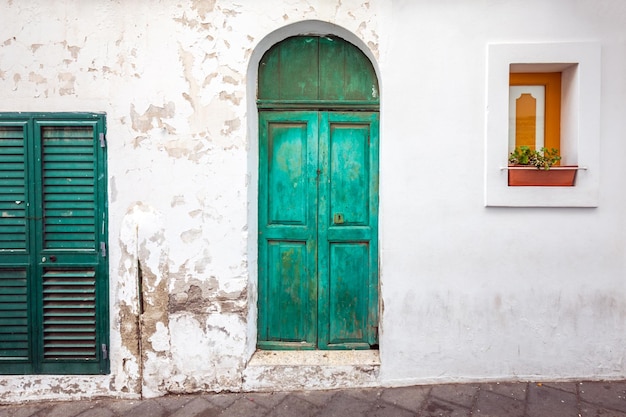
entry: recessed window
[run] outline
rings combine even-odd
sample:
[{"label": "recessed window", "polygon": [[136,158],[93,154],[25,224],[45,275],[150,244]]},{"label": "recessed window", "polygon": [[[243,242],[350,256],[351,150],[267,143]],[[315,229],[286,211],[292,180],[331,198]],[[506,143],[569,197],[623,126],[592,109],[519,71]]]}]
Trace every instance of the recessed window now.
[{"label": "recessed window", "polygon": [[[601,65],[600,44],[593,42],[574,43],[494,44],[488,46],[487,78],[485,180],[485,206],[536,207],[594,207],[598,205],[599,185],[599,146]],[[559,170],[566,170],[565,166],[577,166],[574,186],[550,184],[515,186],[509,182],[509,155],[515,147],[526,146],[533,149],[554,148],[559,150]]]}]

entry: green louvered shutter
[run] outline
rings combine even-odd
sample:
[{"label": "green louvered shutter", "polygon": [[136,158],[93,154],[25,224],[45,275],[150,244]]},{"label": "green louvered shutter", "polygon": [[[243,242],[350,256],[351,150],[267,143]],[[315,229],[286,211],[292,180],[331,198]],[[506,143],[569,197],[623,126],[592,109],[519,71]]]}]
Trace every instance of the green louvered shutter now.
[{"label": "green louvered shutter", "polygon": [[28,199],[27,144],[26,140],[28,129],[26,122],[0,122],[0,370],[12,373],[32,373],[31,329],[29,290],[30,278],[32,269],[30,264],[31,256],[29,244],[29,225],[27,221],[31,207],[27,203]]},{"label": "green louvered shutter", "polygon": [[[26,205],[32,214],[27,216],[26,229],[30,231],[26,243],[30,276],[27,299],[31,340],[28,344],[33,370],[24,372],[51,374],[91,374],[108,372],[107,331],[108,327],[106,245],[106,181],[104,145],[104,117],[100,115],[40,115],[29,118],[26,138],[28,165],[23,171],[33,178],[25,183],[32,189]],[[0,361],[0,372],[4,370]]]}]

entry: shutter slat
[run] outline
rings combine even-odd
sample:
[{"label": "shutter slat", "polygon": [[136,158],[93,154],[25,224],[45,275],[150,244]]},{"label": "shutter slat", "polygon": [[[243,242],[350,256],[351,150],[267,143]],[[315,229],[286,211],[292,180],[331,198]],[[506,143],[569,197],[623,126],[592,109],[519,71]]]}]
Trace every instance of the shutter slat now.
[{"label": "shutter slat", "polygon": [[96,359],[96,320],[95,271],[91,269],[68,269],[66,270],[46,270],[43,279],[43,313],[44,321],[43,326],[44,358],[49,359]]}]

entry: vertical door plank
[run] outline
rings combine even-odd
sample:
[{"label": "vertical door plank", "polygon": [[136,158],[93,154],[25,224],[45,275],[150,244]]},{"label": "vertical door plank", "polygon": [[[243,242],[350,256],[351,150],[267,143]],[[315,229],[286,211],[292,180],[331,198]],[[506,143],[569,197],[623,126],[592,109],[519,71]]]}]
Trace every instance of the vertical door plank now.
[{"label": "vertical door plank", "polygon": [[259,324],[258,345],[262,348],[314,348],[317,334],[317,283],[316,279],[317,237],[317,163],[318,117],[317,112],[261,112],[260,117],[259,207]]},{"label": "vertical door plank", "polygon": [[320,162],[321,166],[319,220],[319,264],[320,317],[319,348],[324,349],[368,349],[376,343],[376,330],[378,314],[378,145],[378,114],[361,112],[322,112],[320,132]]}]

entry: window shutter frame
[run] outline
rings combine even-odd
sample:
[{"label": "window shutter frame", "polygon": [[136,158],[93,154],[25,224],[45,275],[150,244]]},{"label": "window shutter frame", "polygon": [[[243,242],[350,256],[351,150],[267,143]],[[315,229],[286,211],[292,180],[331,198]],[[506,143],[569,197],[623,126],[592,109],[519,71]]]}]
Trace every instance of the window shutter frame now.
[{"label": "window shutter frame", "polygon": [[[108,277],[108,259],[102,255],[100,248],[107,240],[107,198],[106,147],[100,147],[100,136],[106,133],[105,114],[87,113],[0,113],[0,129],[5,125],[24,125],[25,180],[28,193],[26,205],[28,210],[27,221],[28,230],[27,253],[22,256],[22,263],[28,271],[28,296],[29,356],[28,361],[4,360],[0,349],[0,374],[105,374],[111,372],[106,348],[109,344]],[[57,240],[46,243],[45,214],[57,216],[49,219],[50,236],[54,235]],[[65,137],[66,132],[75,133],[82,129],[90,132],[90,137],[83,135],[79,138]],[[0,247],[0,274],[10,266]],[[54,139],[46,138],[43,132],[47,130],[60,135]],[[93,216],[79,217],[80,213],[91,213],[89,206],[93,208]],[[77,242],[76,236],[86,236],[87,240]],[[0,297],[3,290],[0,282]]]}]

